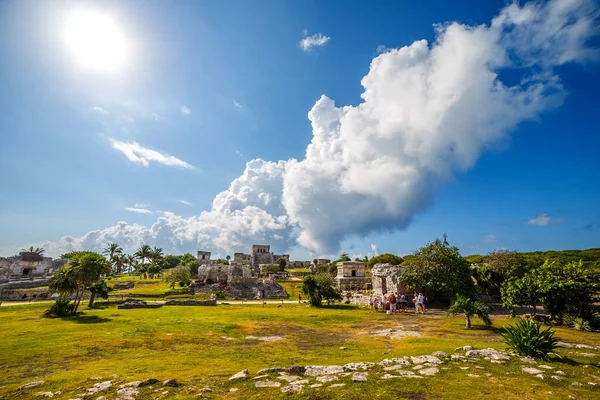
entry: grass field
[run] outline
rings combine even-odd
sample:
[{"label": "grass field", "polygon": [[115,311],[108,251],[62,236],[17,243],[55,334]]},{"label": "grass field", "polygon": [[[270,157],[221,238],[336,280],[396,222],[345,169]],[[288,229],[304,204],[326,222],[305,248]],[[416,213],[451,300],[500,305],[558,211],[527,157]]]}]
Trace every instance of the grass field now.
[{"label": "grass field", "polygon": [[[413,315],[389,316],[349,306],[316,309],[301,305],[286,304],[282,307],[232,304],[213,307],[165,307],[158,309],[119,310],[112,306],[101,309],[85,310],[81,317],[69,319],[46,319],[41,316],[47,304],[0,307],[0,398],[11,398],[19,392],[22,398],[30,398],[39,392],[60,391],[54,398],[61,399],[77,398],[96,382],[89,378],[96,377],[123,383],[152,377],[161,380],[176,378],[183,384],[178,388],[167,388],[165,394],[158,397],[155,391],[160,385],[141,388],[137,399],[166,398],[182,399],[194,397],[203,386],[213,388],[210,398],[306,398],[321,399],[404,398],[418,399],[433,398],[566,398],[571,395],[579,399],[600,398],[600,390],[586,382],[600,384],[600,352],[592,350],[560,349],[563,360],[546,363],[566,373],[565,380],[539,379],[521,372],[522,363],[515,359],[502,366],[482,360],[477,363],[448,362],[436,376],[422,379],[380,380],[378,370],[370,371],[368,382],[351,382],[347,376],[340,379],[347,385],[340,388],[306,389],[300,394],[285,395],[277,388],[254,388],[254,381],[230,382],[227,378],[244,368],[253,375],[262,368],[298,365],[336,365],[362,361],[379,362],[386,358],[430,354],[434,351],[444,351],[452,354],[455,348],[466,345],[482,348],[505,349],[496,331],[510,319],[497,318],[492,328],[477,327],[469,331],[463,329],[464,321],[460,318],[447,318],[441,315]],[[558,328],[558,335],[565,341],[600,346],[600,335]],[[422,336],[394,339],[373,336],[367,332],[379,329],[402,328],[418,331]],[[281,335],[285,340],[270,342],[246,339],[247,335],[262,336]],[[27,382],[45,380],[46,384],[21,392],[18,388]],[[115,399],[116,386],[104,394]],[[240,390],[235,393],[228,393],[233,386]],[[574,382],[582,383],[581,387],[570,386]],[[480,377],[468,377],[469,372]]]}]

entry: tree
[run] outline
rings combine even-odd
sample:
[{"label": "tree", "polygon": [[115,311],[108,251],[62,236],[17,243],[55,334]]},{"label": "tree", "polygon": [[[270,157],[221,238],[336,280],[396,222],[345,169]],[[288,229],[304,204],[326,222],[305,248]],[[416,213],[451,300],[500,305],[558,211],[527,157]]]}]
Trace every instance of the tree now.
[{"label": "tree", "polygon": [[191,281],[190,269],[184,266],[179,266],[172,269],[166,271],[163,276],[163,280],[170,284],[171,289],[173,289],[176,283],[181,282],[185,282],[187,283]]},{"label": "tree", "polygon": [[455,300],[451,305],[446,314],[454,316],[460,314],[464,314],[466,318],[466,322],[465,329],[471,329],[471,318],[475,316],[479,317],[487,325],[491,325],[492,323],[489,313],[489,305],[481,301],[477,301],[462,295],[457,295]]},{"label": "tree", "polygon": [[279,258],[277,261],[277,263],[279,267],[279,271],[285,271],[285,268],[287,264],[287,260],[283,258]]},{"label": "tree", "polygon": [[215,264],[218,264],[229,265],[229,261],[225,259],[220,259],[220,258],[215,261]]},{"label": "tree", "polygon": [[100,254],[88,251],[82,251],[78,252],[73,252],[62,255],[61,258],[69,259],[68,263],[60,268],[53,276],[50,280],[50,289],[57,291],[63,298],[67,295],[74,295],[74,307],[72,313],[76,313],[86,289],[92,284],[98,281],[102,276],[111,273],[111,268],[110,263]]},{"label": "tree", "polygon": [[504,308],[510,310],[512,315],[514,305],[518,305],[522,306],[529,305],[533,308],[532,314],[535,315],[537,311],[536,306],[542,296],[542,286],[541,288],[539,277],[531,273],[529,273],[520,278],[514,278],[504,281],[501,288],[501,296]]},{"label": "tree", "polygon": [[[180,264],[182,257],[183,256],[169,255],[165,255],[163,258],[163,268],[166,269],[174,268]],[[193,257],[191,254],[189,255]]]},{"label": "tree", "polygon": [[460,294],[470,297],[474,294],[475,288],[473,280],[471,276],[471,269],[469,263],[461,256],[457,247],[451,247],[448,243],[446,239],[442,242],[439,238],[420,249],[409,258],[405,258],[406,267],[401,277],[401,283],[410,289],[416,289],[434,292],[451,297]]},{"label": "tree", "polygon": [[277,264],[265,264],[267,265],[262,265],[261,269],[261,273],[265,275],[271,274],[275,274],[279,272],[280,270],[280,266]]},{"label": "tree", "polygon": [[31,245],[29,249],[23,249],[20,251],[25,252],[29,252],[38,254],[39,256],[43,256],[43,255],[45,251],[43,248],[38,248],[40,247],[35,248],[32,246]]},{"label": "tree", "polygon": [[152,249],[149,245],[143,245],[138,249],[134,255],[139,260],[141,264],[145,264],[147,260],[151,259]]},{"label": "tree", "polygon": [[372,268],[375,264],[382,263],[387,263],[393,265],[400,265],[403,261],[403,259],[393,254],[385,253],[387,254],[382,254],[374,257],[367,261],[366,266],[368,268]]},{"label": "tree", "polygon": [[348,255],[347,253],[343,253],[339,256],[341,257],[335,262],[350,261],[351,261],[351,259]]},{"label": "tree", "polygon": [[127,260],[124,258],[123,249],[116,243],[111,243],[103,250],[102,254],[106,255],[113,268],[113,273],[118,274],[122,273],[123,267]]},{"label": "tree", "polygon": [[328,303],[333,300],[342,300],[342,295],[334,286],[332,277],[326,273],[321,273],[316,275],[309,275],[305,277],[303,284],[302,291],[309,299],[310,304],[315,307],[320,307],[324,298]]},{"label": "tree", "polygon": [[100,297],[104,299],[107,299],[110,291],[113,290],[107,286],[105,280],[100,281],[95,283],[87,287],[87,290],[91,293],[88,305],[89,308],[93,307],[94,301],[96,297]]},{"label": "tree", "polygon": [[191,254],[187,253],[181,257],[180,263],[179,265],[184,267],[188,269],[190,272],[191,276],[197,276],[198,274],[199,266],[199,262],[196,257],[195,257]]},{"label": "tree", "polygon": [[162,262],[163,253],[163,249],[155,246],[155,247],[150,250],[149,256],[152,265],[156,265],[160,266],[161,260]]}]

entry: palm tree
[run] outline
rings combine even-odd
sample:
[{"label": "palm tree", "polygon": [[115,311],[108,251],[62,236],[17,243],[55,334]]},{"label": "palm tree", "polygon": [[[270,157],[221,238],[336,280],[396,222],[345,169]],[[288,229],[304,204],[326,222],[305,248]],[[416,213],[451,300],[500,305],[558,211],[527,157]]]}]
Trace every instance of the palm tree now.
[{"label": "palm tree", "polygon": [[123,249],[116,243],[111,243],[103,250],[103,254],[107,257],[111,264],[114,268],[114,273],[119,273],[119,256],[123,254]]},{"label": "palm tree", "polygon": [[229,263],[231,258],[228,254],[226,257],[226,259],[228,262]]},{"label": "palm tree", "polygon": [[158,265],[159,261],[162,260],[163,254],[163,249],[155,246],[150,252],[150,256],[151,262],[154,265]]},{"label": "palm tree", "polygon": [[147,260],[149,260],[151,257],[152,248],[148,245],[142,245],[136,252],[134,255],[143,265]]},{"label": "palm tree", "polygon": [[492,323],[489,313],[489,305],[481,301],[477,301],[462,295],[457,295],[455,300],[447,311],[447,315],[451,315],[454,316],[460,314],[464,314],[466,318],[466,322],[465,329],[471,329],[471,317],[476,316],[480,318],[487,325],[491,325]]},{"label": "palm tree", "polygon": [[45,250],[42,248],[35,248],[32,246],[31,245],[29,249],[23,249],[20,251],[24,252],[28,252],[35,253],[41,256],[44,254]]}]

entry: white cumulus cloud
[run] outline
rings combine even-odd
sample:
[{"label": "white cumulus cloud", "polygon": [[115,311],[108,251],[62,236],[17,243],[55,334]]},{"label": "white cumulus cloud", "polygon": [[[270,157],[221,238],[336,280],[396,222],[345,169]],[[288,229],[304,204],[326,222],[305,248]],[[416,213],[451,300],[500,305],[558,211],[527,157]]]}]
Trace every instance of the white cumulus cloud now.
[{"label": "white cumulus cloud", "polygon": [[326,36],[321,33],[317,33],[308,37],[305,31],[305,37],[298,43],[301,49],[306,52],[311,51],[313,48],[325,46],[329,41],[330,37]]},{"label": "white cumulus cloud", "polygon": [[194,166],[176,157],[147,148],[134,141],[125,142],[116,140],[112,138],[108,138],[109,141],[114,149],[121,151],[131,162],[147,167],[152,162],[168,166],[171,166],[183,169],[195,169]]},{"label": "white cumulus cloud", "polygon": [[[586,62],[598,54],[588,46],[589,39],[597,34],[598,11],[594,2],[585,0],[554,0],[548,2],[506,6],[489,25],[470,26],[454,22],[436,26],[436,37],[433,43],[421,40],[397,49],[387,49],[372,60],[368,73],[362,80],[362,102],[355,106],[339,106],[324,94],[307,114],[312,126],[313,139],[306,149],[304,159],[273,162],[257,159],[248,162],[242,175],[233,181],[228,189],[216,195],[211,209],[189,219],[165,212],[150,228],[121,222],[109,228],[90,232],[79,238],[67,237],[55,242],[35,243],[52,254],[81,248],[98,250],[110,242],[118,242],[129,252],[142,244],[157,245],[173,253],[205,249],[224,254],[247,249],[254,243],[270,243],[275,251],[282,251],[299,244],[316,256],[336,253],[342,240],[350,235],[365,236],[375,232],[407,228],[415,216],[431,205],[439,188],[456,173],[473,167],[482,153],[508,138],[511,131],[521,122],[536,119],[545,111],[561,105],[566,94],[557,67],[566,63]],[[112,145],[133,162],[144,165],[154,162],[186,168],[194,168],[182,160],[145,148],[134,142],[119,142],[110,138]],[[329,37],[318,34],[304,39],[300,46],[305,50],[328,43]],[[529,221],[539,225],[551,223],[553,217],[541,213]],[[522,74],[522,79],[513,84],[503,81],[503,71],[510,71],[509,75]]]}]

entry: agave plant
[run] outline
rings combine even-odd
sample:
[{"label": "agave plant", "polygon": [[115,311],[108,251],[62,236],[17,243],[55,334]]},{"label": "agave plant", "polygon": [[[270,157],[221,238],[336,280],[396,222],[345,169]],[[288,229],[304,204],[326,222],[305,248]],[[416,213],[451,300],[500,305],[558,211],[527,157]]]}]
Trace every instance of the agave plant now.
[{"label": "agave plant", "polygon": [[545,358],[557,348],[559,339],[554,336],[555,332],[549,327],[543,330],[541,328],[541,324],[529,319],[522,319],[514,326],[510,326],[504,330],[501,334],[504,342],[517,354],[540,358]]}]

